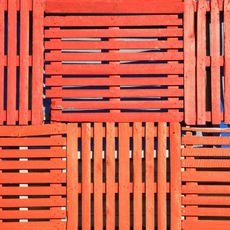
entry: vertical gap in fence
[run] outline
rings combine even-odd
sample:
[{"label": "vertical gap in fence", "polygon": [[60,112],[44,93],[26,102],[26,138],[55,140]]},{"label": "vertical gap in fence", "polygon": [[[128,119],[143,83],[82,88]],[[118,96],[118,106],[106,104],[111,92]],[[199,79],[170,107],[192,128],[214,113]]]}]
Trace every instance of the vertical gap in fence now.
[{"label": "vertical gap in fence", "polygon": [[154,135],[155,137],[154,128],[154,123],[147,122],[146,124],[145,131],[145,200],[145,204],[146,210],[145,208],[146,220],[146,230],[150,230],[155,229],[155,211],[154,213],[155,207],[155,195],[154,195],[156,192],[155,188],[154,171]]},{"label": "vertical gap in fence", "polygon": [[181,154],[181,131],[180,124],[178,123],[170,123],[170,136],[169,134],[170,140],[170,183],[171,205],[170,213],[171,217],[171,224],[170,222],[171,229],[176,230],[181,230],[181,162],[180,158]]},{"label": "vertical gap in fence", "polygon": [[163,122],[159,122],[161,123],[158,123],[158,133],[157,138],[158,136],[157,142],[158,140],[157,153],[157,202],[158,200],[157,206],[158,224],[158,228],[164,230],[168,229],[167,228],[167,215],[166,200],[167,190],[166,183],[167,185],[166,176],[166,144],[167,140],[166,133],[167,123]]},{"label": "vertical gap in fence", "polygon": [[94,171],[93,173],[94,177],[94,185],[93,189],[94,199],[94,212],[93,210],[94,216],[94,229],[97,230],[102,230],[103,228],[103,156],[102,158],[103,150],[103,123],[94,123],[94,149],[93,153]]},{"label": "vertical gap in fence", "polygon": [[218,0],[211,0],[211,99],[212,103],[211,110],[211,116],[212,124],[219,124],[221,121],[221,113],[220,104],[221,100],[220,83],[220,34],[220,18],[219,11]]},{"label": "vertical gap in fence", "polygon": [[78,215],[79,217],[78,208],[78,140],[77,125],[75,124],[70,124],[68,125],[67,126],[67,230],[77,230],[78,228]]},{"label": "vertical gap in fence", "polygon": [[43,43],[43,38],[44,16],[44,7],[45,3],[44,0],[34,0],[33,3],[33,29],[32,46],[33,44],[32,53],[32,110],[31,114],[32,120],[32,124],[37,124],[42,122],[43,120],[43,71],[44,59],[43,54],[44,56]]},{"label": "vertical gap in fence", "polygon": [[91,227],[91,166],[91,124],[89,123],[82,123],[82,229],[85,230],[89,230]]},{"label": "vertical gap in fence", "polygon": [[129,123],[119,123],[118,129],[119,133],[119,148],[118,152],[119,166],[118,165],[119,171],[119,182],[118,186],[119,198],[119,229],[130,229],[130,166],[129,162],[130,163],[129,132]]},{"label": "vertical gap in fence", "polygon": [[20,46],[19,67],[19,79],[20,77],[19,86],[19,117],[18,115],[19,123],[20,125],[24,125],[28,124],[28,114],[29,116],[28,109],[28,98],[29,90],[28,92],[29,74],[29,1],[27,0],[23,0],[25,1],[20,1]]},{"label": "vertical gap in fence", "polygon": [[224,0],[224,119],[225,123],[230,123],[230,0]]},{"label": "vertical gap in fence", "polygon": [[7,37],[8,41],[7,50],[7,58],[8,56],[7,63],[7,115],[7,124],[10,125],[15,125],[16,123],[16,71],[17,53],[17,49],[16,51],[17,45],[17,4],[15,0],[8,0],[7,4],[8,14],[8,33]]},{"label": "vertical gap in fence", "polygon": [[115,230],[115,124],[113,123],[106,123],[106,150],[105,154],[106,164],[106,230]]},{"label": "vertical gap in fence", "polygon": [[194,8],[193,1],[191,0],[185,0],[184,3],[184,98],[185,104],[184,108],[185,118],[185,122],[188,124],[195,124],[196,122],[196,97],[195,76],[195,38],[194,17]]},{"label": "vertical gap in fence", "polygon": [[4,51],[5,35],[5,27],[4,29],[5,21],[5,1],[0,1],[0,125],[2,125],[3,124],[5,119],[4,106],[4,84],[5,66],[5,55]]},{"label": "vertical gap in fence", "polygon": [[134,230],[138,229],[142,229],[142,178],[142,123],[133,123],[133,200],[134,204],[133,205],[134,214],[133,218],[134,222]]},{"label": "vertical gap in fence", "polygon": [[202,1],[198,1],[197,20],[197,47],[196,51],[197,55],[196,56],[196,76],[197,82],[196,80],[197,88],[197,100],[196,98],[197,104],[197,124],[201,125],[206,123],[206,0],[200,0]]}]

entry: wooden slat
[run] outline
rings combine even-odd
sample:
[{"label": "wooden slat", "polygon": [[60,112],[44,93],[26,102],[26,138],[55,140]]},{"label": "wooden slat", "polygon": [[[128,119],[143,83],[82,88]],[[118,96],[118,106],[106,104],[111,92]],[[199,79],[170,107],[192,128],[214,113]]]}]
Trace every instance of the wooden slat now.
[{"label": "wooden slat", "polygon": [[219,61],[220,51],[220,18],[219,14],[218,1],[216,0],[211,0],[211,52],[211,91],[212,111],[212,123],[215,124],[219,124],[221,120],[220,109],[221,97],[220,99],[221,94],[220,89],[220,65]]},{"label": "wooden slat", "polygon": [[[200,186],[194,185],[185,185],[187,186],[182,186],[182,193],[191,194],[229,194],[230,190],[230,187],[227,185],[198,185]],[[214,174],[213,172],[212,175]]]},{"label": "wooden slat", "polygon": [[91,226],[91,199],[90,195],[91,175],[91,166],[90,168],[91,162],[91,151],[90,144],[91,146],[90,135],[90,123],[83,123],[82,126],[82,179],[82,229],[85,230],[89,230]]},{"label": "wooden slat", "polygon": [[202,230],[206,228],[210,230],[217,230],[215,229],[228,230],[229,228],[229,223],[228,221],[214,220],[204,220],[190,221],[184,220],[182,225],[184,230],[194,230],[192,229]]},{"label": "wooden slat", "polygon": [[78,153],[77,128],[75,124],[71,124],[73,125],[68,125],[67,132],[67,215],[68,213],[67,220],[67,228],[70,229],[77,229],[78,227],[78,186],[77,188],[78,182]]},{"label": "wooden slat", "polygon": [[73,16],[70,15],[66,16],[46,16],[44,22],[44,26],[50,27],[54,26],[54,27],[58,26],[59,27],[67,27],[78,26],[80,27],[85,26],[89,27],[94,26],[130,26],[151,26],[174,25],[182,25],[182,19],[179,19],[177,15],[137,15],[139,16],[133,15],[112,15],[106,16],[108,15],[91,16],[87,15],[83,16]]},{"label": "wooden slat", "polygon": [[129,127],[129,123],[119,123],[119,141],[118,139],[119,145],[119,157],[119,194],[118,192],[119,200],[119,228],[122,229],[130,229],[130,193],[129,189],[130,177],[130,166],[129,139],[127,133],[127,128]]},{"label": "wooden slat", "polygon": [[134,229],[141,229],[142,227],[142,193],[141,189],[142,185],[142,137],[141,133],[142,123],[134,123],[133,130],[133,170],[134,168],[133,175],[133,179],[134,187],[133,196],[134,202],[133,206],[134,214]]},{"label": "wooden slat", "polygon": [[37,124],[42,123],[43,117],[43,66],[44,62],[43,57],[43,38],[44,16],[44,0],[34,0],[33,3],[33,32],[32,43],[33,51],[32,49],[33,56],[32,81],[32,93],[33,91],[32,98],[32,122],[33,124]]},{"label": "wooden slat", "polygon": [[189,136],[185,136],[183,137],[182,138],[182,143],[187,144],[193,144],[210,145],[228,145],[230,142],[230,137],[225,136],[223,137],[207,136],[195,136],[187,137]]},{"label": "wooden slat", "polygon": [[224,21],[225,19],[224,26],[224,119],[225,123],[229,124],[230,122],[230,79],[229,80],[230,72],[230,24],[228,23],[230,20],[230,2],[229,0],[225,0],[224,3]]},{"label": "wooden slat", "polygon": [[150,230],[155,228],[155,208],[154,187],[153,188],[154,181],[154,123],[146,123],[145,138],[146,138],[145,151],[145,186],[146,186],[145,190],[146,198],[146,207],[145,211],[146,215],[146,230]]},{"label": "wooden slat", "polygon": [[158,228],[161,229],[167,229],[167,219],[166,198],[166,140],[166,124],[165,122],[161,122],[159,123],[158,124],[158,147],[157,156],[158,160],[157,165],[157,169],[158,173],[157,178],[157,199],[158,197],[157,204],[157,214],[161,213],[158,216]]},{"label": "wooden slat", "polygon": [[171,207],[170,211],[171,217],[171,223],[170,225],[172,229],[179,230],[181,229],[181,163],[180,159],[181,151],[181,137],[180,124],[178,123],[170,123],[170,173],[171,191]]},{"label": "wooden slat", "polygon": [[148,13],[155,13],[157,8],[158,13],[183,13],[183,3],[178,1],[174,1],[173,4],[169,4],[166,2],[151,1],[149,0],[145,1],[145,4],[144,4],[137,0],[133,1],[129,0],[123,1],[125,0],[118,0],[114,2],[99,0],[97,2],[93,2],[89,0],[80,1],[68,0],[64,2],[57,2],[54,0],[47,0],[45,9],[47,13],[77,13],[75,12],[86,14],[92,13],[96,14],[105,13],[116,14],[139,13],[143,14]]},{"label": "wooden slat", "polygon": [[93,154],[94,162],[94,229],[97,230],[102,230],[103,228],[103,202],[102,198],[103,188],[103,173],[102,160],[103,140],[102,134],[103,130],[102,123],[94,123],[94,156]]},{"label": "wooden slat", "polygon": [[216,216],[229,217],[230,215],[230,209],[228,208],[216,208],[214,209],[206,208],[187,207],[183,209],[183,214],[186,216]]},{"label": "wooden slat", "polygon": [[19,92],[20,90],[19,103],[19,124],[22,125],[26,125],[28,122],[28,112],[29,106],[28,102],[29,86],[29,2],[30,1],[26,0],[24,1],[20,1],[20,81],[20,85]]},{"label": "wooden slat", "polygon": [[230,156],[230,152],[229,149],[225,148],[197,148],[189,149],[186,148],[182,149],[182,156],[216,156],[221,157],[226,156]]},{"label": "wooden slat", "polygon": [[[230,163],[229,159],[223,160],[225,159],[200,159],[202,160],[194,159],[184,159],[186,160],[182,160],[182,167],[191,168],[230,168]],[[217,157],[219,156],[217,155],[216,155]]]},{"label": "wooden slat", "polygon": [[16,1],[14,0],[8,0],[8,35],[7,33],[8,39],[8,47],[7,51],[8,57],[7,81],[7,123],[8,125],[12,125],[16,124],[16,119],[15,115],[16,109],[16,62],[17,42],[17,37],[16,33],[17,29],[17,22]]},{"label": "wooden slat", "polygon": [[185,0],[184,3],[184,86],[185,92],[184,90],[185,109],[184,114],[185,112],[185,120],[186,124],[190,125],[195,124],[196,120],[196,107],[195,100],[196,96],[195,83],[195,41],[194,20],[194,13],[193,2],[190,0]]},{"label": "wooden slat", "polygon": [[182,204],[185,205],[191,205],[195,204],[196,205],[218,205],[229,206],[230,204],[230,198],[226,196],[222,196],[218,197],[214,196],[206,196],[188,197],[186,196],[182,198]]},{"label": "wooden slat", "polygon": [[106,123],[106,230],[114,230],[115,228],[115,128],[115,124],[113,123]]},{"label": "wooden slat", "polygon": [[200,0],[202,1],[198,1],[197,23],[197,57],[196,62],[197,66],[196,70],[197,82],[196,80],[197,86],[197,124],[205,124],[206,120],[206,1],[204,0]]}]

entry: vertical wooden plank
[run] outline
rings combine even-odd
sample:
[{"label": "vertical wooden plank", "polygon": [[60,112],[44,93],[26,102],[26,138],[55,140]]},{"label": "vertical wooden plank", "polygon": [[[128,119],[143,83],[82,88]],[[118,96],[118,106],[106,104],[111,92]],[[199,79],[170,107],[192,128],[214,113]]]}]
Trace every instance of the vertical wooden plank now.
[{"label": "vertical wooden plank", "polygon": [[106,230],[114,230],[115,228],[115,124],[113,123],[108,122],[107,124],[106,122]]},{"label": "vertical wooden plank", "polygon": [[0,1],[0,125],[2,125],[4,121],[4,41],[5,43],[4,34],[4,1]]},{"label": "vertical wooden plank", "polygon": [[158,228],[162,230],[166,230],[167,228],[167,219],[166,198],[166,193],[167,189],[166,184],[166,143],[166,128],[167,124],[165,122],[161,122],[159,123],[158,124],[158,147],[157,156],[158,160],[157,162],[158,166],[157,179],[158,179],[157,184],[157,194],[158,202],[157,206],[158,220]]},{"label": "vertical wooden plank", "polygon": [[224,120],[226,124],[229,124],[230,122],[230,22],[230,0],[225,0],[224,3]]},{"label": "vertical wooden plank", "polygon": [[193,1],[191,0],[185,0],[184,3],[184,94],[185,106],[184,110],[185,116],[185,123],[191,125],[196,123],[196,107],[195,100],[196,96],[195,77],[195,41],[194,20],[194,10]]},{"label": "vertical wooden plank", "polygon": [[67,127],[67,216],[67,229],[78,229],[78,148],[77,143],[78,145],[77,136],[77,128],[76,124],[69,124]]},{"label": "vertical wooden plank", "polygon": [[205,124],[206,120],[206,0],[199,0],[198,2],[197,23],[197,100],[196,98],[197,104],[197,124]]},{"label": "vertical wooden plank", "polygon": [[16,64],[17,58],[16,54],[17,34],[16,35],[17,27],[17,5],[15,0],[8,0],[8,56],[7,63],[8,67],[7,76],[7,123],[8,125],[12,125],[16,124]]},{"label": "vertical wooden plank", "polygon": [[154,180],[154,123],[147,122],[146,124],[145,133],[145,137],[146,141],[145,146],[145,181],[146,189],[145,187],[146,205],[146,211],[145,209],[146,215],[146,230],[150,230],[155,229],[154,222],[154,205],[154,192],[155,194],[154,185],[155,185]]},{"label": "vertical wooden plank", "polygon": [[91,226],[91,212],[90,214],[91,208],[91,171],[90,167],[91,161],[91,153],[90,149],[91,141],[91,130],[90,123],[82,123],[82,229],[85,230],[89,230]]},{"label": "vertical wooden plank", "polygon": [[181,158],[180,160],[181,152],[181,133],[180,124],[178,123],[170,123],[170,182],[171,204],[171,208],[170,212],[171,218],[171,223],[170,225],[172,230],[181,230]]},{"label": "vertical wooden plank", "polygon": [[140,229],[142,229],[142,123],[134,123],[133,128],[133,184],[134,188],[133,192],[134,208],[133,207],[134,213],[134,228],[135,230]]},{"label": "vertical wooden plank", "polygon": [[103,170],[102,165],[103,135],[103,128],[102,123],[94,123],[94,175],[94,225],[94,229],[97,230],[102,230],[103,228],[103,202],[102,198],[103,190]]},{"label": "vertical wooden plank", "polygon": [[220,96],[220,26],[219,13],[218,0],[211,0],[211,96],[212,106],[211,104],[212,112],[211,110],[212,118],[212,123],[214,124],[218,124],[221,122],[221,118],[220,101],[221,101]]},{"label": "vertical wooden plank", "polygon": [[19,73],[20,78],[19,89],[19,123],[20,125],[24,125],[28,124],[28,95],[29,93],[28,88],[29,60],[29,1],[27,0],[23,0],[25,1],[20,1],[20,60],[20,75]]},{"label": "vertical wooden plank", "polygon": [[32,124],[37,124],[42,123],[43,117],[43,37],[44,15],[44,0],[34,0],[33,3],[33,44],[33,48],[32,52],[33,56],[32,61]]},{"label": "vertical wooden plank", "polygon": [[129,144],[129,132],[128,134],[129,123],[119,123],[119,176],[119,229],[130,229],[130,167],[129,163],[130,159]]}]

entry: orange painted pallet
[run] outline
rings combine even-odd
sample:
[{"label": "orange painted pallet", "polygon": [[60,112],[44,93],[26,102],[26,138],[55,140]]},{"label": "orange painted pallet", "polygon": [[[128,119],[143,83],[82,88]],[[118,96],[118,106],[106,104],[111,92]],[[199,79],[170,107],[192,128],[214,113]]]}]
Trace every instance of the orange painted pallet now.
[{"label": "orange painted pallet", "polygon": [[174,0],[169,5],[167,1],[160,2],[156,1],[145,1],[145,5],[138,1],[70,1],[60,2],[48,0],[45,7],[44,29],[45,49],[46,97],[51,99],[51,120],[61,122],[95,122],[108,121],[112,122],[149,121],[181,121],[183,117],[183,21],[182,15],[183,11],[183,2]]},{"label": "orange painted pallet", "polygon": [[214,0],[208,1],[204,0],[200,0],[196,2],[191,0],[184,0],[184,74],[185,78],[184,82],[185,86],[184,90],[185,112],[185,122],[189,125],[202,125],[207,123],[205,122],[212,122],[213,125],[220,124],[222,120],[228,125],[230,121],[229,109],[230,107],[229,100],[229,60],[229,50],[230,44],[229,33],[230,29],[229,25],[230,15],[230,2],[227,0]]},{"label": "orange painted pallet", "polygon": [[77,162],[77,150],[73,138],[77,128],[72,125],[57,124],[53,125],[17,126],[1,126],[0,129],[0,229],[6,230],[9,229],[47,229],[71,229],[75,222],[76,217],[71,215],[76,213],[77,207],[76,193],[77,189],[76,185],[77,165],[74,163]]},{"label": "orange painted pallet", "polygon": [[230,141],[229,136],[222,135],[230,132],[229,128],[224,129],[214,128],[183,128],[185,135],[182,136],[182,145],[184,146],[181,153],[182,158],[181,162],[182,172],[182,202],[181,200],[182,208],[182,229],[188,230],[197,229],[208,229],[212,230],[217,229],[221,229],[226,230],[230,228],[230,223],[229,219],[230,215],[230,211],[229,207],[230,201],[229,178],[230,174],[229,170],[230,166],[230,153],[229,149]]},{"label": "orange painted pallet", "polygon": [[43,119],[43,40],[44,0],[25,0],[21,1],[11,0],[4,0],[0,2],[0,76],[0,125],[13,125],[18,124],[22,125],[42,123]]}]

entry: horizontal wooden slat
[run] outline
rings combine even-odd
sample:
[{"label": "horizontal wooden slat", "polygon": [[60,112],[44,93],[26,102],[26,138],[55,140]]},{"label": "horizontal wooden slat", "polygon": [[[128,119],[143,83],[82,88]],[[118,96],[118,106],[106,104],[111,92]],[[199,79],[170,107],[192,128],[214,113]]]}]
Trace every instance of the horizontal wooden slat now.
[{"label": "horizontal wooden slat", "polygon": [[65,206],[66,204],[66,200],[65,198],[57,197],[52,197],[50,198],[38,198],[20,199],[15,199],[17,198],[11,199],[13,198],[7,199],[1,199],[0,202],[0,206],[1,208],[18,207],[58,207]]},{"label": "horizontal wooden slat", "polygon": [[8,184],[13,183],[62,183],[66,182],[66,173],[56,172],[54,173],[12,173],[2,173],[0,176],[0,183]]},{"label": "horizontal wooden slat", "polygon": [[42,139],[41,137],[37,138],[28,137],[22,138],[15,138],[11,137],[13,138],[0,138],[0,146],[61,146],[66,145],[66,139],[61,137],[47,138],[43,137]]},{"label": "horizontal wooden slat", "polygon": [[214,196],[184,196],[186,197],[182,197],[182,204],[185,205],[218,205],[229,206],[230,204],[230,197],[224,196],[218,196],[220,197]]},{"label": "horizontal wooden slat", "polygon": [[230,152],[229,149],[225,148],[183,148],[182,151],[182,156],[219,156],[217,157],[226,156],[230,156]]},{"label": "horizontal wooden slat", "polygon": [[182,209],[182,214],[186,216],[214,216],[229,217],[230,215],[230,208],[209,208],[191,207],[186,207]]},{"label": "horizontal wooden slat", "polygon": [[6,170],[15,169],[62,169],[66,168],[66,161],[61,161],[58,159],[52,159],[52,161],[39,160],[27,161],[6,161],[0,161],[0,169],[8,169]]},{"label": "horizontal wooden slat", "polygon": [[66,157],[66,150],[62,149],[30,149],[24,150],[8,149],[6,150],[0,149],[0,158],[55,158],[53,157],[57,158]]},{"label": "horizontal wooden slat", "polygon": [[85,50],[94,49],[98,50],[105,49],[148,49],[152,50],[157,49],[175,49],[182,48],[183,46],[183,41],[130,41],[79,41],[61,41],[52,40],[50,41],[45,42],[45,45],[46,49],[58,50],[63,49],[72,49]]},{"label": "horizontal wooden slat", "polygon": [[120,97],[136,97],[140,98],[147,97],[176,97],[183,96],[183,90],[181,89],[156,89],[152,90],[138,89],[126,89],[110,91],[110,90],[81,90],[64,89],[62,90],[58,88],[53,88],[49,90],[47,90],[47,97],[66,98],[84,98],[88,97],[92,98],[105,97],[115,98]]},{"label": "horizontal wooden slat", "polygon": [[212,220],[183,220],[182,222],[182,226],[184,230],[194,230],[194,229],[198,230],[202,230],[206,229],[211,230],[215,230],[219,229],[224,230],[229,230],[229,223],[228,221]]},{"label": "horizontal wooden slat", "polygon": [[106,120],[107,122],[111,121],[112,123],[115,119],[118,122],[130,122],[130,120],[143,122],[143,121],[148,122],[146,121],[152,122],[153,120],[157,122],[168,120],[169,122],[171,121],[175,122],[176,121],[182,121],[183,117],[183,114],[179,112],[163,112],[165,113],[157,112],[138,112],[132,113],[130,112],[114,113],[112,117],[110,113],[86,113],[88,114],[80,113],[71,114],[65,113],[60,112],[62,111],[57,110],[52,112],[51,119],[55,121],[64,122],[102,122]]},{"label": "horizontal wooden slat", "polygon": [[230,143],[230,137],[225,136],[225,137],[206,136],[185,136],[183,137],[182,138],[182,144],[194,144],[199,145],[197,144],[204,145],[229,145]]},{"label": "horizontal wooden slat", "polygon": [[144,109],[175,108],[182,108],[183,106],[183,101],[141,101],[141,104],[140,101],[113,101],[107,102],[99,101],[95,103],[90,103],[89,101],[79,102],[80,101],[75,102],[65,101],[61,101],[53,99],[51,105],[51,109],[125,109]]},{"label": "horizontal wooden slat", "polygon": [[92,29],[88,30],[86,29],[70,30],[64,29],[56,30],[46,29],[45,32],[45,37],[48,38],[100,38],[105,37],[112,38],[133,37],[157,37],[155,38],[162,37],[179,37],[183,36],[183,29],[178,28],[174,29],[170,29],[119,29],[115,30],[101,29]]},{"label": "horizontal wooden slat", "polygon": [[182,160],[182,167],[191,168],[230,168],[230,159],[211,159],[185,159],[187,160]]},{"label": "horizontal wooden slat", "polygon": [[67,0],[63,3],[62,1],[58,2],[55,0],[47,0],[45,10],[48,13],[84,13],[89,14],[109,13],[113,14],[114,13],[118,14],[137,13],[142,13],[140,14],[149,13],[183,13],[183,3],[178,1],[174,1],[173,4],[169,4],[166,2],[153,1],[149,0],[145,1],[145,5],[144,3],[137,0],[132,1],[130,0],[118,0],[115,2],[99,0],[95,2],[88,0],[81,1]]},{"label": "horizontal wooden slat", "polygon": [[[182,187],[182,193],[189,194],[229,194],[230,192],[230,186],[226,185],[198,185],[185,185],[183,186]],[[213,172],[212,175],[214,174]]]},{"label": "horizontal wooden slat", "polygon": [[182,172],[182,181],[205,182],[229,182],[230,172],[216,172],[218,171],[213,172],[201,171],[192,172],[188,172],[184,171],[186,172]]},{"label": "horizontal wooden slat", "polygon": [[0,218],[3,219],[31,219],[54,218],[54,219],[59,218],[65,218],[66,214],[66,211],[60,210],[32,210],[24,211],[6,210],[8,211],[4,210],[5,211],[0,210]]},{"label": "horizontal wooden slat", "polygon": [[183,52],[179,52],[175,51],[171,52],[132,52],[134,53],[126,52],[122,53],[122,52],[99,53],[85,52],[78,53],[80,52],[73,53],[75,52],[67,53],[60,53],[60,51],[51,50],[53,51],[49,53],[45,53],[45,59],[48,61],[140,61],[144,60],[149,61],[173,60],[183,60]]},{"label": "horizontal wooden slat", "polygon": [[79,27],[86,26],[151,26],[174,25],[182,25],[182,19],[178,18],[178,15],[137,15],[139,16],[133,15],[126,16],[120,15],[115,15],[117,16],[111,15],[107,16],[103,15],[97,16],[87,16],[89,15],[81,16],[73,16],[69,15],[67,16],[46,16],[44,21],[44,25],[46,26],[53,27],[70,27],[81,26]]},{"label": "horizontal wooden slat", "polygon": [[101,74],[109,74],[107,75],[116,74],[183,74],[183,65],[181,64],[137,64],[139,65],[127,64],[116,65],[108,64],[79,64],[75,65],[71,64],[59,65],[51,64],[46,66],[46,72],[48,75],[51,74],[55,74],[59,75],[64,74],[74,74],[74,75],[78,74],[85,75],[90,74],[94,75]]},{"label": "horizontal wooden slat", "polygon": [[90,78],[84,78],[80,77],[74,78],[58,78],[52,77],[46,79],[46,85],[49,86],[138,86],[169,85],[167,86],[174,85],[183,85],[183,78],[181,77],[157,77],[149,78],[151,77],[146,77],[120,78],[100,78],[96,77]]},{"label": "horizontal wooden slat", "polygon": [[0,228],[6,230],[13,230],[11,229],[18,230],[31,230],[31,229],[35,230],[39,230],[41,229],[41,225],[44,229],[49,230],[61,230],[65,229],[66,223],[64,222],[57,221],[47,222],[43,221],[38,222],[34,221],[32,222],[0,222]]}]

